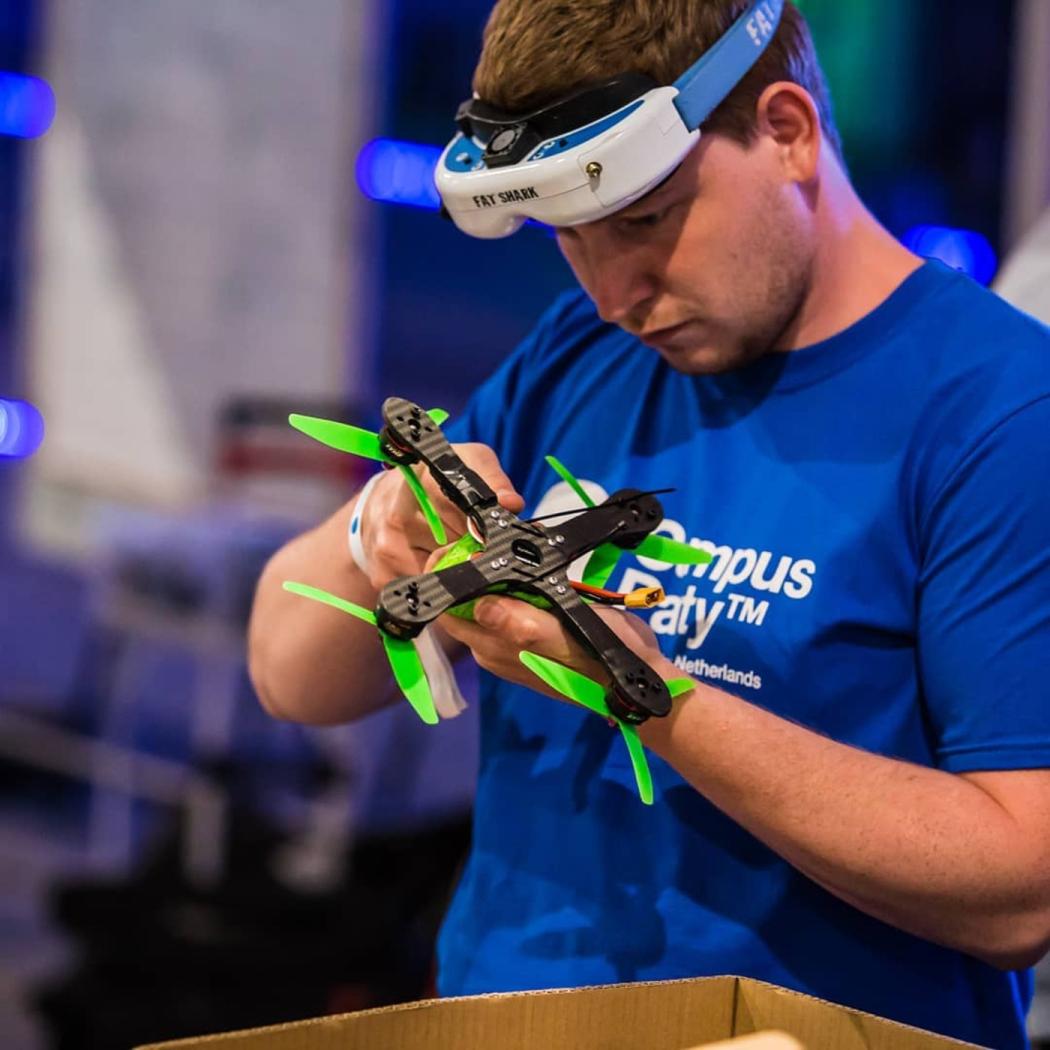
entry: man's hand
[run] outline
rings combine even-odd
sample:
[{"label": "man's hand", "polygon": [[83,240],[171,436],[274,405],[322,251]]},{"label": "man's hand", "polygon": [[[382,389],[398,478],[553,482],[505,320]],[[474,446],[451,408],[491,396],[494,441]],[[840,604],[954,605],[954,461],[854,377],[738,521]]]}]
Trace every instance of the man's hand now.
[{"label": "man's hand", "polygon": [[[519,660],[518,653],[524,649],[570,667],[606,686],[609,682],[608,672],[569,633],[555,615],[513,598],[488,596],[478,601],[472,622],[447,614],[438,621],[447,633],[470,649],[479,666],[500,677],[559,699],[565,699],[534,676]],[[638,617],[616,609],[593,605],[592,609],[628,647],[666,679],[676,677],[677,669],[662,655],[655,636],[646,623]]]},{"label": "man's hand", "polygon": [[[395,577],[422,573],[436,544],[419,506],[399,470],[390,470],[377,482],[366,503],[361,522],[361,537],[369,565],[369,583],[379,591]],[[516,514],[524,508],[524,502],[505,473],[492,449],[476,442],[452,446],[457,455],[495,491],[502,506]],[[467,531],[466,517],[442,493],[425,467],[419,465],[414,469],[450,536],[458,537]]]},{"label": "man's hand", "polygon": [[[378,477],[363,508],[360,537],[370,572],[362,573],[347,548],[347,533],[358,499],[350,501],[317,527],[289,542],[269,560],[258,585],[249,628],[249,667],[253,683],[265,709],[274,716],[312,724],[332,724],[351,720],[383,705],[393,697],[388,664],[376,628],[321,604],[284,592],[283,581],[292,580],[321,587],[359,605],[374,608],[378,591],[396,576],[420,573],[435,543],[419,507],[400,471],[395,470]],[[524,505],[491,449],[478,443],[452,446],[464,462],[486,481],[506,509],[518,513]],[[416,473],[451,534],[466,532],[465,517],[440,493],[425,467],[419,466]]]}]

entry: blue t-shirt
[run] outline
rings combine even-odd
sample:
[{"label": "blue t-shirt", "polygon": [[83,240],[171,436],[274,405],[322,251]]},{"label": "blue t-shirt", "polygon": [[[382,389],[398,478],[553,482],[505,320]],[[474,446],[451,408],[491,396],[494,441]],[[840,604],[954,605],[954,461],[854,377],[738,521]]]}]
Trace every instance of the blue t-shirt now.
[{"label": "blue t-shirt", "polygon": [[[709,566],[675,568],[629,555],[609,582],[620,591],[658,581],[672,598],[649,617],[663,648],[686,672],[833,738],[879,754],[952,772],[1050,768],[1050,330],[941,264],[926,263],[872,314],[819,346],[770,355],[725,376],[683,376],[622,330],[602,323],[582,293],[564,295],[477,395],[450,435],[491,444],[532,511],[576,505],[542,458],[551,452],[600,490],[677,488],[663,497],[665,534],[707,544],[716,556]],[[472,853],[440,938],[440,990],[446,995],[722,974],[745,975],[996,1048],[1023,1047],[1031,974],[1007,973],[884,924],[824,891],[713,806],[654,755],[655,806],[639,804],[626,751],[601,719],[483,674],[481,697],[482,751]]]}]

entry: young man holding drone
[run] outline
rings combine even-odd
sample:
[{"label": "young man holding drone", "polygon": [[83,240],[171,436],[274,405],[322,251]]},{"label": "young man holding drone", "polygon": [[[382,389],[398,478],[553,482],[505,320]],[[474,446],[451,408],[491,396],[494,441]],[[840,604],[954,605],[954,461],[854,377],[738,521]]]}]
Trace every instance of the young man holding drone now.
[{"label": "young man holding drone", "polygon": [[[665,531],[713,550],[711,565],[675,568],[651,559],[624,559],[618,590],[657,580],[671,599],[648,620],[606,609],[605,620],[665,680],[691,672],[697,688],[638,730],[654,758],[655,807],[639,806],[613,734],[593,715],[535,696],[544,688],[517,659],[524,648],[594,675],[596,665],[549,614],[508,598],[484,598],[472,623],[445,616],[445,632],[482,665],[482,751],[473,852],[441,936],[441,992],[450,994],[739,972],[988,1046],[1023,1047],[1030,967],[1050,941],[1050,333],[966,279],[906,252],[866,211],[847,179],[820,70],[799,11],[780,0],[500,0],[491,17],[471,99],[438,172],[447,211],[468,234],[502,237],[530,218],[551,224],[584,291],[560,299],[449,430],[461,455],[514,511],[552,509],[543,454],[552,451],[595,487],[664,489]],[[387,675],[375,631],[280,592],[282,579],[308,580],[367,606],[387,581],[433,564],[435,543],[407,486],[391,471],[333,518],[278,553],[261,580],[251,631],[252,673],[267,708],[279,716],[320,723],[357,717],[387,697]],[[455,536],[466,524],[427,476],[422,479]],[[356,512],[358,563],[347,555],[346,532]]]}]

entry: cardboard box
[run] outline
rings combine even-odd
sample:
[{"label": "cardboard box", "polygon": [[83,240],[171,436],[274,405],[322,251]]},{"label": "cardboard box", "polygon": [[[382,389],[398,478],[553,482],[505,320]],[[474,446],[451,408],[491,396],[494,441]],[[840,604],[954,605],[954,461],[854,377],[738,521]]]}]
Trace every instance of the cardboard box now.
[{"label": "cardboard box", "polygon": [[935,1050],[973,1046],[750,979],[730,976],[432,1000],[252,1030],[158,1044],[140,1050],[312,1050],[628,1050],[685,1050],[733,1037],[775,1029],[795,1038],[807,1050]]}]

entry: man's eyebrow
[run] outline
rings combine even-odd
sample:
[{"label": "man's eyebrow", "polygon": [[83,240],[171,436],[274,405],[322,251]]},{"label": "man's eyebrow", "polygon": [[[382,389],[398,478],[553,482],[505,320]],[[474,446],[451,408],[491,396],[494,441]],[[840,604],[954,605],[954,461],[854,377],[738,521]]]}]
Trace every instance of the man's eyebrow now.
[{"label": "man's eyebrow", "polygon": [[623,215],[651,205],[654,201],[659,201],[668,189],[668,185],[678,171],[680,166],[676,166],[666,177],[643,196],[621,210],[618,214]]}]

